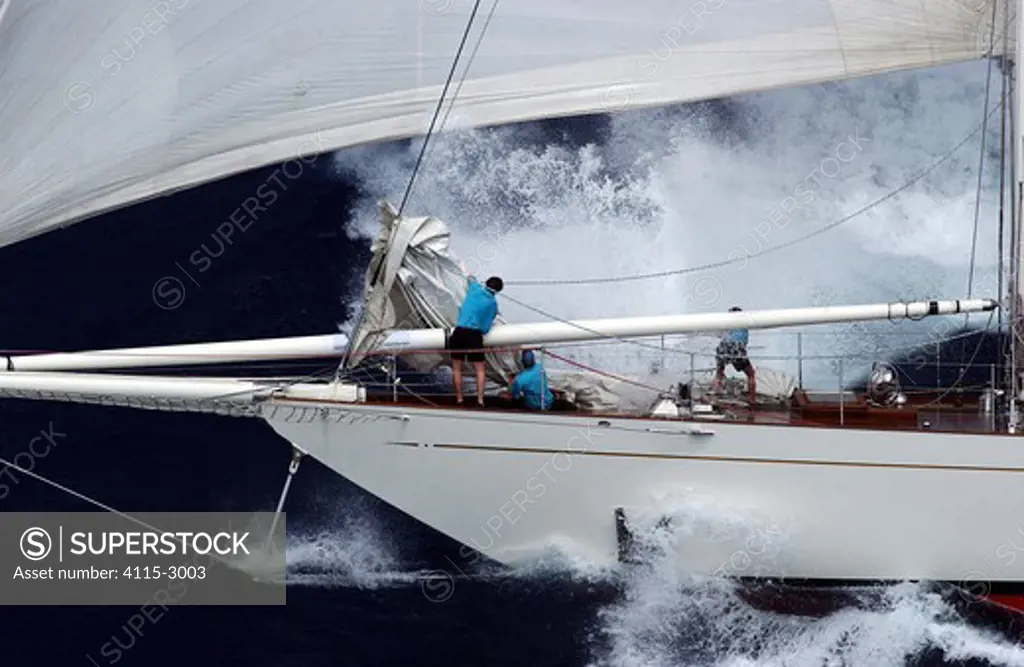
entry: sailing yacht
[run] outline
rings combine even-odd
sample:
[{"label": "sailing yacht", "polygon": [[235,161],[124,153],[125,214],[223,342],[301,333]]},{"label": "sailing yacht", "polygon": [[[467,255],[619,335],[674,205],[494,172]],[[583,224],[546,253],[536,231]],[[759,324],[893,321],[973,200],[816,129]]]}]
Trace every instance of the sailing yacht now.
[{"label": "sailing yacht", "polygon": [[[1,396],[249,416],[265,420],[294,451],[279,510],[302,457],[310,456],[401,511],[497,562],[514,566],[559,548],[601,565],[635,558],[649,536],[669,528],[678,564],[696,573],[820,586],[887,581],[986,582],[985,596],[1024,610],[1024,559],[1006,547],[1024,517],[1024,448],[1018,439],[1020,379],[1017,368],[982,391],[909,398],[894,390],[883,366],[864,393],[814,394],[779,374],[766,373],[758,389],[771,406],[735,407],[708,396],[695,376],[678,378],[637,399],[627,381],[589,370],[552,375],[552,383],[572,408],[540,413],[519,411],[493,396],[485,410],[461,409],[442,398],[407,392],[394,372],[385,388],[360,380],[355,368],[400,357],[407,368],[433,373],[441,364],[466,281],[442,220],[408,216],[402,203],[380,202],[381,228],[367,272],[362,314],[355,331],[305,337],[7,357],[0,378]],[[472,127],[661,105],[1013,54],[1019,3],[992,3],[980,8],[952,0],[707,0],[683,10],[669,0],[620,1],[379,2],[343,8],[310,0],[232,0],[204,3],[111,0],[101,9],[71,0],[0,4],[0,114],[0,244],[9,245],[118,208],[243,171],[357,144],[433,133],[445,101]],[[516,369],[516,348],[699,332],[950,316],[1007,309],[1017,322],[1020,254],[1015,245],[1009,300],[954,298],[881,304],[527,323],[498,322],[485,339],[489,376],[499,383]],[[91,373],[100,371],[312,357],[341,358],[338,376],[329,382]],[[676,511],[688,502],[712,503],[764,522],[756,550],[747,534],[717,534]],[[1019,224],[1024,150],[1015,135],[1014,213]],[[57,25],[74,26],[56,51],[47,36]],[[270,205],[257,193],[250,205]]]}]

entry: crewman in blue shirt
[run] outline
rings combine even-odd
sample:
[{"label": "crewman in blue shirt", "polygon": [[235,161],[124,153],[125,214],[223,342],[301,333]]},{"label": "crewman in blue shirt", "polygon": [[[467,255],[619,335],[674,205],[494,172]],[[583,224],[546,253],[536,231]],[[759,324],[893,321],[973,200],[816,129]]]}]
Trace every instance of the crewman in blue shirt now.
[{"label": "crewman in blue shirt", "polygon": [[490,277],[482,286],[473,275],[468,276],[467,292],[460,309],[456,327],[448,337],[447,346],[451,352],[456,401],[459,406],[463,404],[462,379],[462,362],[467,361],[472,362],[475,368],[478,406],[484,407],[484,391],[486,380],[486,371],[483,338],[490,330],[494,320],[499,312],[495,295],[503,289],[503,280],[499,277]]},{"label": "crewman in blue shirt", "polygon": [[[745,373],[748,379],[748,400],[751,407],[756,406],[756,369],[747,356],[747,347],[749,339],[749,333],[747,329],[732,329],[723,333],[719,344],[716,350],[716,374],[712,386],[712,392],[720,391],[725,378],[725,369],[730,363],[737,371]],[[735,306],[730,308],[729,312],[741,312],[740,308]]]},{"label": "crewman in blue shirt", "polygon": [[548,386],[546,374],[542,366],[536,362],[534,353],[530,350],[524,350],[521,359],[524,370],[517,375],[512,383],[510,392],[513,399],[522,399],[526,407],[533,410],[550,410],[553,403],[554,397]]}]

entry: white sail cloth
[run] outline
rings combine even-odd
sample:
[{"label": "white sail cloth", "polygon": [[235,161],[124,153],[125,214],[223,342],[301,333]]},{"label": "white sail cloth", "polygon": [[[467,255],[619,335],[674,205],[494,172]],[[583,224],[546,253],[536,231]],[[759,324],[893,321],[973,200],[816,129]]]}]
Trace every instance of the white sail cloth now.
[{"label": "white sail cloth", "polygon": [[[417,135],[426,131],[473,6],[473,0],[102,0],[0,0],[0,247],[138,201],[254,168],[355,144]],[[461,85],[449,127],[478,126],[681,102],[977,58],[987,52],[992,0],[637,0],[507,0],[486,20],[496,0],[483,0],[455,78]]]},{"label": "white sail cloth", "polygon": [[[467,290],[467,277],[449,248],[449,229],[437,218],[398,218],[396,209],[386,202],[380,204],[382,230],[372,246],[373,255],[367,271],[361,323],[351,336],[350,363],[355,364],[365,359],[394,330],[431,328],[454,329],[460,306]],[[621,383],[612,378],[584,372],[563,372],[548,370],[549,384],[583,409],[610,411],[622,406],[617,391]],[[521,370],[514,350],[496,350],[485,353],[489,378],[501,386],[506,386],[508,378]],[[415,369],[426,372],[434,370],[446,361],[446,355],[438,352],[413,352],[402,357],[403,361]],[[506,322],[500,313],[494,322],[501,325]]]},{"label": "white sail cloth", "polygon": [[[381,232],[372,244],[372,258],[367,269],[361,319],[350,339],[349,364],[355,365],[374,353],[387,337],[397,330],[433,328],[450,330],[455,327],[460,306],[467,292],[467,276],[449,249],[450,232],[444,222],[434,217],[409,218],[398,217],[395,208],[386,202],[380,202]],[[550,386],[582,409],[601,412],[624,411],[643,411],[668,387],[658,388],[665,381],[663,377],[631,378],[574,369],[556,369],[545,363]],[[794,390],[793,378],[769,369],[759,369],[758,394],[767,402],[787,400]],[[489,379],[504,387],[508,378],[521,370],[515,351],[494,348],[485,354]],[[434,351],[419,351],[402,355],[402,361],[422,372],[433,371],[446,362],[446,354]],[[494,324],[505,324],[506,320],[499,314]],[[699,384],[711,384],[708,376]]]},{"label": "white sail cloth", "polygon": [[[351,364],[358,364],[395,330],[432,328],[453,329],[457,320],[459,309],[467,290],[467,277],[449,250],[450,231],[441,220],[432,217],[414,218],[398,217],[396,209],[387,202],[380,202],[381,232],[371,246],[372,257],[367,269],[360,325],[350,336],[349,360]],[[487,353],[489,373],[498,382],[518,371],[513,355],[499,352]],[[417,370],[428,371],[437,367],[445,358],[441,353],[421,352],[405,355],[402,360]],[[499,315],[495,323],[504,323],[504,319]]]}]

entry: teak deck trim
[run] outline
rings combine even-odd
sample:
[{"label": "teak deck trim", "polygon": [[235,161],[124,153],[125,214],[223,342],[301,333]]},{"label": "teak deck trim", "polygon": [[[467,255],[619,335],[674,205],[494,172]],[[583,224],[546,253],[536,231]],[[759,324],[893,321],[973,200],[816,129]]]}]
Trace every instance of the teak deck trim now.
[{"label": "teak deck trim", "polygon": [[[838,403],[814,403],[801,396],[794,398],[789,407],[735,410],[747,418],[731,419],[703,419],[699,416],[679,419],[632,414],[559,411],[544,412],[545,418],[571,417],[592,419],[641,420],[650,422],[746,425],[809,428],[975,434],[991,436],[1014,436],[1001,430],[981,430],[987,425],[989,417],[979,414],[977,403],[965,403],[961,406],[916,404],[910,403],[898,408],[873,407],[864,402],[842,407],[844,423],[840,424],[840,407]],[[273,400],[281,402],[320,403],[351,406],[355,405],[391,407],[427,411],[462,411],[479,414],[522,415],[524,410],[499,406],[480,408],[438,404],[430,405],[410,400],[395,401],[383,396],[369,396],[364,404],[337,400],[297,397],[280,397]],[[931,421],[931,425],[926,428],[919,426],[921,419]]]}]

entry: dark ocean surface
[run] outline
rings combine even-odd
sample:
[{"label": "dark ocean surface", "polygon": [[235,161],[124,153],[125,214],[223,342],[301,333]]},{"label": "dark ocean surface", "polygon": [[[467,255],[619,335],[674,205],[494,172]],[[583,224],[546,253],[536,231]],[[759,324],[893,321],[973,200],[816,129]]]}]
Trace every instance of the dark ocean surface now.
[{"label": "dark ocean surface", "polygon": [[[286,608],[170,608],[158,619],[133,628],[128,621],[140,610],[131,607],[81,608],[21,607],[0,609],[0,667],[90,665],[405,666],[777,664],[814,665],[943,664],[987,664],[970,658],[990,657],[995,664],[1022,664],[1024,658],[1011,642],[976,630],[918,590],[894,591],[889,601],[819,620],[791,620],[747,607],[737,596],[716,586],[678,580],[596,575],[568,564],[515,575],[460,573],[440,581],[422,578],[425,571],[450,570],[458,547],[310,461],[305,460],[288,499],[289,563],[299,574],[315,574],[307,583],[289,583]],[[146,203],[0,250],[0,346],[12,350],[75,350],[330,333],[349,317],[348,307],[368,260],[368,247],[344,233],[353,202],[362,194],[357,183],[340,180],[326,155],[285,184],[277,202],[223,246],[213,234],[278,168],[264,169]],[[45,456],[31,460],[36,472],[125,512],[164,511],[270,511],[276,503],[290,455],[288,445],[258,420],[7,400],[0,402],[0,457],[14,459],[41,428],[65,434]],[[1,511],[92,511],[90,505],[18,473],[13,473]],[[334,367],[328,361],[272,365],[268,373],[314,373]]]}]

